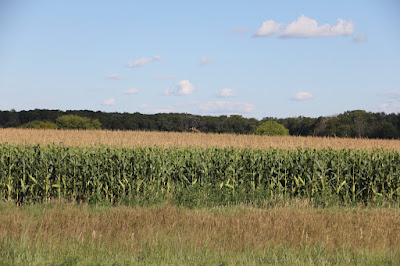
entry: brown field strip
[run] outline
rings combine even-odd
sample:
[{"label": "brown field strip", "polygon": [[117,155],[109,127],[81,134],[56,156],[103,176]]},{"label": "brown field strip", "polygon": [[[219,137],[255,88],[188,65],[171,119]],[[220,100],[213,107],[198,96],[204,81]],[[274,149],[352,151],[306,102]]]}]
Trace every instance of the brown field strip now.
[{"label": "brown field strip", "polygon": [[0,242],[7,238],[17,240],[21,238],[32,239],[43,242],[60,243],[68,239],[102,243],[102,245],[117,245],[135,252],[151,242],[178,243],[196,248],[210,248],[214,250],[227,251],[241,250],[245,247],[253,249],[261,249],[270,245],[281,245],[300,249],[303,245],[318,245],[330,249],[348,247],[353,249],[392,250],[400,248],[400,222],[398,209],[317,209],[310,207],[293,206],[268,209],[255,209],[248,206],[196,210],[182,209],[166,205],[158,207],[138,207],[132,208],[121,206],[103,209],[92,209],[86,205],[80,206],[67,203],[58,204],[40,211],[34,211],[30,208],[7,207],[3,206],[0,215]]},{"label": "brown field strip", "polygon": [[270,148],[325,148],[342,149],[346,148],[353,149],[376,149],[395,150],[400,151],[400,140],[362,139],[337,138],[317,137],[298,137],[292,136],[276,137],[249,135],[219,134],[164,132],[128,131],[88,130],[51,130],[17,129],[14,128],[10,129],[0,129],[0,143],[25,144],[38,144],[42,145],[53,144],[71,146],[86,146],[103,145],[117,147],[133,147],[138,146],[143,147],[152,146],[171,147],[175,146],[180,147],[185,147],[189,146],[198,147],[226,147],[249,148],[265,149]]}]

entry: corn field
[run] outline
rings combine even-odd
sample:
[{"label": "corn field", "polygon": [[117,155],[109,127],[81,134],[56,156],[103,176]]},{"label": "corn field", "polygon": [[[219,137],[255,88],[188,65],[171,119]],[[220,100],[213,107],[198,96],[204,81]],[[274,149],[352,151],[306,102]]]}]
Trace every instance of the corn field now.
[{"label": "corn field", "polygon": [[334,199],[348,203],[370,202],[378,200],[394,202],[398,202],[400,193],[400,153],[396,151],[371,150],[297,149],[288,150],[275,148],[263,150],[231,148],[165,148],[157,147],[113,148],[103,146],[91,147],[76,147],[0,144],[0,199],[22,203],[40,202],[56,199],[76,200],[93,203],[101,202],[120,203],[134,201],[140,199],[155,199],[161,197],[178,201],[191,200],[203,200],[214,200],[224,203],[243,200],[250,201],[273,197],[319,199]]}]

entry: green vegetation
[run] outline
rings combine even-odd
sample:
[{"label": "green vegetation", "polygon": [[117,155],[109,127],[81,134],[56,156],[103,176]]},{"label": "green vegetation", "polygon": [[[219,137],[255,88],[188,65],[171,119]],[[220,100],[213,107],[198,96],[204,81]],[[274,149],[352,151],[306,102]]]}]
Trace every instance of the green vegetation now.
[{"label": "green vegetation", "polygon": [[344,247],[331,251],[319,246],[312,246],[301,249],[296,249],[283,246],[271,246],[261,249],[253,250],[246,248],[242,250],[224,251],[186,246],[176,239],[167,241],[157,241],[153,244],[144,245],[141,250],[133,252],[127,248],[121,249],[118,245],[105,247],[101,244],[88,241],[73,240],[60,242],[55,246],[51,243],[43,243],[26,239],[0,242],[0,264],[5,265],[372,265],[396,265],[400,264],[399,251],[377,251],[371,250],[357,251]]},{"label": "green vegetation", "polygon": [[19,127],[21,128],[25,128],[42,129],[57,129],[57,125],[54,123],[47,121],[43,121],[35,120],[24,124]]},{"label": "green vegetation", "polygon": [[370,152],[359,150],[304,149],[290,150],[275,149],[263,150],[256,150],[229,148],[159,148],[155,147],[141,148],[121,148],[93,147],[86,148],[54,146],[31,146],[0,144],[0,197],[11,201],[26,202],[41,202],[51,199],[73,199],[86,202],[136,203],[147,204],[169,200],[179,205],[192,206],[211,206],[230,203],[245,202],[264,202],[268,199],[277,198],[292,199],[296,198],[309,199],[321,204],[336,203],[347,203],[398,202],[400,198],[400,153],[395,151],[374,150]]},{"label": "green vegetation", "polygon": [[86,117],[82,117],[75,115],[64,115],[57,118],[55,123],[48,121],[34,120],[21,125],[19,128],[23,128],[44,129],[97,129],[101,129],[101,124],[98,119],[91,119]]},{"label": "green vegetation", "polygon": [[265,122],[256,128],[255,133],[257,135],[277,136],[288,136],[289,134],[289,130],[284,126],[275,121],[268,121],[266,122]]},{"label": "green vegetation", "polygon": [[59,129],[101,129],[101,124],[98,119],[91,119],[86,117],[82,117],[75,115],[70,114],[72,115],[64,115],[57,118],[56,121],[57,125]]}]

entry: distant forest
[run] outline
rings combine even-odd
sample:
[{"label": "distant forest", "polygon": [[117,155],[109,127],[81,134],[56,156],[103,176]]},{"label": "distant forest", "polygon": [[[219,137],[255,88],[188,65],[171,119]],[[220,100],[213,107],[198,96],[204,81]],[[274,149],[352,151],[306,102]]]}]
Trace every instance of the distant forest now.
[{"label": "distant forest", "polygon": [[371,113],[361,110],[347,111],[339,115],[314,118],[300,116],[280,119],[271,117],[267,117],[260,120],[253,118],[245,118],[239,115],[223,116],[206,116],[194,115],[183,113],[154,114],[128,113],[109,113],[97,111],[82,110],[76,111],[68,111],[36,109],[27,111],[0,111],[0,127],[4,128],[13,127],[19,127],[31,121],[49,121],[54,123],[59,116],[72,114],[93,119],[98,119],[101,123],[101,128],[111,130],[132,130],[165,131],[186,132],[194,130],[209,133],[222,133],[253,134],[257,126],[268,120],[274,120],[288,128],[290,135],[299,136],[322,136],[360,138],[373,138],[396,139],[400,138],[400,114]]}]

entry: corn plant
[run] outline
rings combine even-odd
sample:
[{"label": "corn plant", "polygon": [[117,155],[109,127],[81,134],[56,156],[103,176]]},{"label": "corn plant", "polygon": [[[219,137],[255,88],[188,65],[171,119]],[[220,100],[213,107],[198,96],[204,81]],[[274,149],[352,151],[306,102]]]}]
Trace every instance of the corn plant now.
[{"label": "corn plant", "polygon": [[94,203],[104,201],[113,203],[127,202],[141,198],[173,198],[186,193],[202,193],[211,200],[217,198],[224,200],[255,200],[272,196],[277,196],[286,198],[333,199],[349,203],[368,202],[376,200],[398,202],[400,190],[400,153],[396,151],[371,150],[296,149],[292,150],[276,149],[261,150],[232,148],[166,148],[156,147],[112,148],[103,146],[89,147],[76,147],[0,144],[0,199],[24,203],[45,201],[53,199],[64,199],[90,202]]}]

